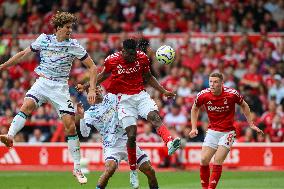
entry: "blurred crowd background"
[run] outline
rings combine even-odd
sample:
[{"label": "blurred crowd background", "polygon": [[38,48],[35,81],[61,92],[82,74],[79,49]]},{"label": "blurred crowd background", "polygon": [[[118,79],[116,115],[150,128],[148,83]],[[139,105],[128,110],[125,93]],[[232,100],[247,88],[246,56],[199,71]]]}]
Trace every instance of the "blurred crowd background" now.
[{"label": "blurred crowd background", "polygon": [[[79,23],[74,28],[74,33],[102,34],[101,40],[90,40],[86,42],[86,49],[101,71],[104,60],[108,55],[121,49],[121,41],[127,37],[129,32],[139,32],[140,37],[157,36],[155,42],[151,42],[147,52],[152,64],[151,68],[153,73],[164,87],[177,93],[177,97],[173,99],[167,99],[150,87],[146,87],[148,91],[159,106],[161,116],[173,135],[181,137],[184,142],[202,142],[208,125],[207,115],[203,112],[200,116],[199,127],[199,135],[192,140],[188,136],[190,129],[190,110],[197,93],[208,86],[208,75],[215,70],[224,73],[226,86],[238,89],[250,106],[256,124],[265,131],[265,135],[258,135],[249,128],[247,122],[238,107],[236,111],[236,118],[237,142],[284,142],[284,79],[284,43],[275,44],[271,42],[267,36],[268,32],[284,32],[284,0],[245,0],[241,1],[233,0],[178,0],[174,1],[166,0],[68,0],[55,1],[35,0],[0,0],[0,64],[21,50],[18,34],[27,34],[52,33],[52,27],[49,23],[52,16],[57,10],[69,11],[76,14]],[[37,77],[32,71],[38,63],[39,57],[35,55],[17,65],[0,73],[0,134],[6,134],[14,115],[18,112],[26,93]],[[49,142],[56,128],[58,117],[50,105],[43,105],[30,118],[27,126],[16,137],[17,142]],[[75,84],[84,82],[87,76],[86,70],[79,61],[75,59],[70,79],[70,90],[74,103],[82,102],[87,109],[86,94],[78,94],[75,88]],[[191,32],[235,32],[242,33],[242,37],[235,41],[229,35],[222,40],[212,38],[210,43],[201,45],[197,48],[191,37]],[[176,61],[171,65],[159,65],[155,59],[155,50],[162,44],[174,45],[176,53]],[[150,124],[141,119],[138,122],[138,142],[161,142]],[[167,33],[181,34],[183,37],[180,44],[172,44],[167,39]],[[258,32],[261,36],[257,42],[250,41],[248,34]],[[14,36],[8,45],[1,41],[1,36],[7,35]],[[100,140],[99,134],[95,133],[90,138],[82,140],[95,142]],[[120,34],[114,43],[108,36],[114,33]]]}]

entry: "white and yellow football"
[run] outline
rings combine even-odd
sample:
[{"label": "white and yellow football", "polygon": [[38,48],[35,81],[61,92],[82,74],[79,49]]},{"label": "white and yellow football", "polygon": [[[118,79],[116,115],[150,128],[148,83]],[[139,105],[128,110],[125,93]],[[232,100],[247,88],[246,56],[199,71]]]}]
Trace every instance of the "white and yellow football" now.
[{"label": "white and yellow football", "polygon": [[175,57],[175,52],[173,48],[167,45],[162,45],[164,46],[159,47],[157,51],[156,52],[156,57],[157,61],[161,64],[166,64],[166,65],[170,64],[174,61]]}]

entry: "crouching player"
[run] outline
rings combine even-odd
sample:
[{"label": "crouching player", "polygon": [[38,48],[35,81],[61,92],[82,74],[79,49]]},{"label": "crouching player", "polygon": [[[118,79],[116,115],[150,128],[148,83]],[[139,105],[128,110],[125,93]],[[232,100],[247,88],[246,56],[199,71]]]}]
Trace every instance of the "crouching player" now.
[{"label": "crouching player", "polygon": [[[100,177],[98,181],[96,189],[104,189],[107,185],[109,179],[113,175],[122,159],[127,161],[128,157],[126,145],[127,143],[127,137],[126,133],[118,119],[117,110],[117,96],[113,94],[109,93],[103,97],[102,94],[101,89],[97,88],[96,95],[95,105],[90,107],[85,113],[83,108],[81,104],[78,104],[77,109],[77,113],[80,119],[80,130],[83,137],[88,137],[93,126],[102,136],[103,140],[103,145],[105,164],[105,169],[103,173]],[[147,176],[150,189],[158,189],[158,185],[154,170],[151,165],[147,156],[144,151],[142,151],[137,145],[137,163],[139,170]],[[130,178],[130,181],[134,178]]]}]

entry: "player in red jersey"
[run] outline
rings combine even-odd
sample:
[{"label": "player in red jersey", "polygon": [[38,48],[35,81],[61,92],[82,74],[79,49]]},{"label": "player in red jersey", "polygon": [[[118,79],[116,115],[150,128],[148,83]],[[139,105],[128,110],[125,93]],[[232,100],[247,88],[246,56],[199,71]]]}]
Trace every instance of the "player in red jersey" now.
[{"label": "player in red jersey", "polygon": [[123,46],[122,51],[117,52],[110,55],[105,59],[103,71],[98,76],[98,83],[103,82],[106,78],[110,78],[110,84],[106,89],[108,93],[116,94],[118,99],[118,117],[121,122],[123,127],[126,131],[128,137],[127,144],[128,159],[131,171],[130,174],[130,181],[133,188],[138,188],[139,185],[138,180],[138,176],[136,170],[136,136],[137,128],[136,123],[138,116],[140,116],[151,122],[167,146],[169,155],[173,154],[180,146],[180,139],[178,138],[173,139],[170,135],[170,133],[167,128],[162,122],[158,112],[158,108],[155,102],[145,90],[144,83],[147,83],[167,97],[175,97],[174,93],[168,91],[162,87],[151,73],[150,68],[150,62],[147,55],[143,52],[137,49],[137,42],[133,39],[127,39],[123,41]]},{"label": "player in red jersey", "polygon": [[[202,189],[215,189],[221,176],[222,170],[222,165],[234,141],[236,135],[234,126],[233,126],[235,110],[235,104],[237,103],[241,108],[251,128],[257,132],[263,134],[262,130],[255,126],[252,120],[248,104],[244,101],[242,96],[234,89],[225,87],[223,85],[223,75],[219,73],[212,73],[209,77],[209,83],[210,87],[198,93],[191,111],[191,119],[192,129],[190,133],[189,132],[190,137],[196,137],[198,133],[197,124],[198,117],[201,106],[204,106],[208,115],[209,121],[209,125],[207,133],[202,146],[200,169],[200,176]],[[214,154],[213,169],[211,175],[209,165],[210,161]]]}]

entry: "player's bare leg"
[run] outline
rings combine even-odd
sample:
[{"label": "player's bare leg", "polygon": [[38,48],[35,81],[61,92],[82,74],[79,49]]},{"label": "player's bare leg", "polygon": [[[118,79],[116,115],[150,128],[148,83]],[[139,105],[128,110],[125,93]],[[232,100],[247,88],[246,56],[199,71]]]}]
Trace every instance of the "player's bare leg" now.
[{"label": "player's bare leg", "polygon": [[84,175],[81,170],[80,163],[80,157],[81,159],[80,150],[80,144],[78,136],[76,131],[75,122],[75,117],[72,112],[68,113],[65,113],[61,118],[63,122],[65,128],[65,132],[67,137],[68,147],[69,152],[71,155],[73,159],[74,163],[73,175],[75,176],[80,184],[85,184],[87,183],[87,179]]},{"label": "player's bare leg", "polygon": [[169,130],[167,128],[163,123],[157,111],[152,111],[148,113],[147,120],[150,121],[156,130],[158,134],[162,139],[167,146],[168,148],[168,154],[171,155],[180,147],[181,142],[180,138],[176,137],[178,138],[173,139],[171,135],[170,134]]},{"label": "player's bare leg", "polygon": [[133,188],[138,188],[139,186],[138,174],[136,168],[137,157],[136,154],[136,141],[137,127],[136,125],[132,125],[125,128],[128,137],[127,142],[127,146],[128,160],[130,168],[130,184],[131,184]]},{"label": "player's bare leg", "polygon": [[218,146],[218,148],[215,154],[213,167],[212,172],[210,178],[209,188],[207,189],[214,189],[216,188],[222,173],[222,165],[228,154],[230,150],[227,147],[223,146]]},{"label": "player's bare leg", "polygon": [[140,171],[144,173],[147,176],[148,180],[149,188],[152,189],[156,189],[160,188],[158,186],[158,182],[156,177],[155,172],[149,161],[142,163],[139,168]]},{"label": "player's bare leg", "polygon": [[216,149],[206,146],[202,146],[201,156],[200,169],[200,179],[202,187],[202,189],[208,189],[209,185],[210,171],[209,165],[210,161],[214,155],[216,151]]},{"label": "player's bare leg", "polygon": [[[27,117],[36,109],[36,105],[34,100],[36,100],[37,99],[32,99],[32,97],[30,98],[25,98],[24,101],[23,105],[21,106],[20,110],[16,116],[14,117],[10,127],[7,135],[0,135],[0,141],[8,147],[10,148],[13,147],[13,140],[15,135],[24,127]],[[34,96],[33,98],[35,98]]]},{"label": "player's bare leg", "polygon": [[117,163],[113,160],[110,160],[106,161],[105,165],[105,169],[103,173],[100,177],[98,181],[96,189],[104,189],[106,187],[109,180],[115,172],[115,171],[117,167]]}]

